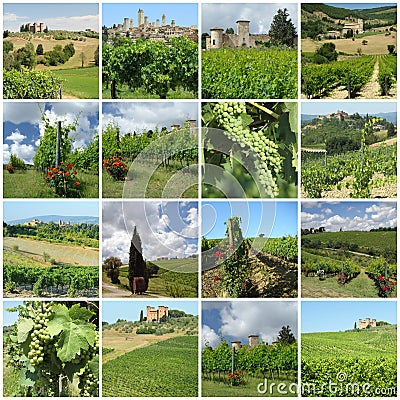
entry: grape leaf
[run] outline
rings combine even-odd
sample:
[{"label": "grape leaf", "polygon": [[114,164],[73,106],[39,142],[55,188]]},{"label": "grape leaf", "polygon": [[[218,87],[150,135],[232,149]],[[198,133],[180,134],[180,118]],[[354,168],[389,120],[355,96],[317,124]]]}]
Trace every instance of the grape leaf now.
[{"label": "grape leaf", "polygon": [[35,383],[38,378],[37,374],[31,372],[26,369],[21,369],[20,372],[18,381],[18,385],[21,386],[26,387],[30,387],[34,386]]},{"label": "grape leaf", "polygon": [[85,308],[81,307],[80,306],[79,304],[75,304],[70,308],[69,312],[69,316],[70,316],[72,320],[79,320],[77,319],[84,320],[89,320],[94,314],[93,312]]},{"label": "grape leaf", "polygon": [[20,318],[17,324],[17,331],[18,343],[22,343],[25,342],[34,326],[34,323],[32,319],[24,318]]}]

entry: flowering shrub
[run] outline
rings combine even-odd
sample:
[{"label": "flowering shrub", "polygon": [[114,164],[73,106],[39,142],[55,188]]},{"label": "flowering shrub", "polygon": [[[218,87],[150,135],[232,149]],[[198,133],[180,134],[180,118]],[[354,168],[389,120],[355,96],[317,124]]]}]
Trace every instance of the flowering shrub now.
[{"label": "flowering shrub", "polygon": [[376,281],[379,288],[379,293],[377,294],[381,297],[388,297],[393,291],[396,284],[397,283],[393,281],[380,275],[380,276],[377,277],[377,281]]},{"label": "flowering shrub", "polygon": [[10,173],[14,173],[15,171],[13,165],[9,164],[6,166],[6,170]]},{"label": "flowering shrub", "polygon": [[127,166],[121,159],[121,158],[115,156],[113,157],[107,158],[103,161],[103,165],[107,172],[111,175],[114,180],[120,181],[124,180],[128,172],[128,170]]},{"label": "flowering shrub", "polygon": [[233,386],[245,385],[246,381],[244,378],[244,372],[240,370],[236,370],[236,371],[230,373],[228,377],[229,383]]},{"label": "flowering shrub", "polygon": [[77,172],[73,170],[73,164],[70,163],[66,164],[63,161],[58,168],[54,167],[49,170],[46,176],[47,181],[49,186],[54,188],[57,195],[61,197],[79,197],[81,183],[77,180],[76,176]]},{"label": "flowering shrub", "polygon": [[342,272],[338,274],[338,283],[341,284],[345,284],[347,282],[348,278],[346,274]]}]

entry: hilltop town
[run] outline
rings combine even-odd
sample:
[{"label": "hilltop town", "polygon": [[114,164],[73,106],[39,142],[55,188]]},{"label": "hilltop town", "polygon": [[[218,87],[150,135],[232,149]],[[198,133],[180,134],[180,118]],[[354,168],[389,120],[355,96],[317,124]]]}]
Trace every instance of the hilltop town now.
[{"label": "hilltop town", "polygon": [[109,28],[102,28],[108,37],[108,42],[112,44],[112,39],[123,37],[131,38],[133,42],[141,38],[146,38],[155,41],[160,41],[166,43],[168,43],[171,38],[184,36],[196,42],[198,38],[198,30],[196,25],[194,25],[187,27],[177,25],[173,18],[170,23],[167,23],[167,18],[165,13],[162,14],[161,19],[156,19],[156,21],[149,21],[149,17],[144,14],[144,10],[139,7],[136,24],[134,18],[125,17],[121,23],[115,24]]}]

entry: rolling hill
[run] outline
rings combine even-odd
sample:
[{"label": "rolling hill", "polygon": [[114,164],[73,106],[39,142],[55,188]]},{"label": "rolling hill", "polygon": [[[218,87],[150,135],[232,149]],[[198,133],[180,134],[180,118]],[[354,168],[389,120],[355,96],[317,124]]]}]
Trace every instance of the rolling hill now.
[{"label": "rolling hill", "polygon": [[43,215],[41,216],[33,216],[29,218],[6,221],[7,224],[12,225],[23,224],[30,221],[36,219],[45,223],[56,222],[57,224],[59,220],[68,222],[68,221],[72,224],[80,224],[84,223],[89,224],[94,224],[99,225],[99,218],[92,216],[76,216],[54,215]]}]

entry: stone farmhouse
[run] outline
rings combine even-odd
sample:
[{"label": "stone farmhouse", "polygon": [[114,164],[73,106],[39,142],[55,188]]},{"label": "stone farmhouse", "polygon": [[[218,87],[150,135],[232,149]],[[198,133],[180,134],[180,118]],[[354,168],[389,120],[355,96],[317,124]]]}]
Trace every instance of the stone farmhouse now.
[{"label": "stone farmhouse", "polygon": [[376,327],[376,319],[372,319],[372,321],[369,317],[364,320],[360,319],[358,321],[358,328],[361,329],[365,329],[369,326],[372,327]]}]

